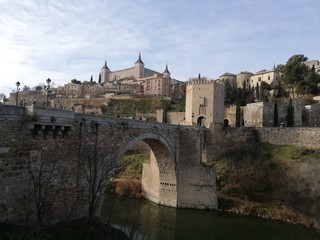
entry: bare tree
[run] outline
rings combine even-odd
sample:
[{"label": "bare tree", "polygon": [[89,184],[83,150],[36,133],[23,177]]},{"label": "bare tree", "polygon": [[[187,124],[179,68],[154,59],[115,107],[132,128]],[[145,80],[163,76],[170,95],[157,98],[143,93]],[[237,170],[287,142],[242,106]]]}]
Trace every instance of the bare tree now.
[{"label": "bare tree", "polygon": [[91,123],[91,133],[94,139],[83,146],[81,152],[81,160],[84,172],[85,178],[87,182],[88,190],[88,220],[90,225],[97,213],[97,211],[101,205],[107,186],[109,183],[110,176],[114,167],[114,163],[105,159],[99,154],[100,150],[98,148],[98,128],[99,124],[95,123]]},{"label": "bare tree", "polygon": [[[33,197],[35,204],[37,216],[37,224],[42,225],[45,223],[50,223],[52,219],[54,210],[53,207],[57,198],[63,187],[68,179],[68,172],[66,167],[62,166],[58,156],[54,157],[49,157],[48,150],[45,146],[41,146],[40,150],[35,151],[31,151],[27,161],[27,167],[31,182],[31,193]],[[58,152],[62,150],[59,148]]]}]

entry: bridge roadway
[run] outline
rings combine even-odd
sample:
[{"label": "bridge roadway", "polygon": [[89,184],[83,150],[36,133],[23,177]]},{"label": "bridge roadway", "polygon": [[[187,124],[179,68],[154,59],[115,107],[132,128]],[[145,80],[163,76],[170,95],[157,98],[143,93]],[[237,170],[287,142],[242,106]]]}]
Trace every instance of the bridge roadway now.
[{"label": "bridge roadway", "polygon": [[[99,197],[104,192],[109,178],[116,167],[123,154],[140,141],[147,143],[151,150],[150,161],[143,164],[142,187],[144,197],[159,204],[179,208],[204,208],[213,209],[217,208],[217,201],[215,181],[213,169],[205,165],[206,159],[204,148],[206,129],[196,126],[186,126],[92,115],[80,114],[65,110],[38,108],[34,106],[22,107],[0,105],[0,201],[0,221],[15,222],[30,220],[36,211],[35,194],[42,187],[42,192],[47,190],[43,205],[55,199],[45,216],[56,220],[65,219],[67,215],[73,218],[85,216],[90,208],[89,200],[95,194]],[[101,203],[96,209],[95,214],[99,214]]]}]

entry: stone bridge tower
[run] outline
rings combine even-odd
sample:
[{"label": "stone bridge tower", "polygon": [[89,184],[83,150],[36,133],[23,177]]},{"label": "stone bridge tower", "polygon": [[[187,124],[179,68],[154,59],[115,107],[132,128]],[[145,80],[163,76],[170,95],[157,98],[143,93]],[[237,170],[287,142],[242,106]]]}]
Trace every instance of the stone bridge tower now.
[{"label": "stone bridge tower", "polygon": [[187,125],[202,125],[200,126],[210,127],[211,125],[222,124],[224,119],[224,85],[222,81],[218,80],[200,80],[200,79],[188,83],[186,90],[186,107],[185,120]]}]

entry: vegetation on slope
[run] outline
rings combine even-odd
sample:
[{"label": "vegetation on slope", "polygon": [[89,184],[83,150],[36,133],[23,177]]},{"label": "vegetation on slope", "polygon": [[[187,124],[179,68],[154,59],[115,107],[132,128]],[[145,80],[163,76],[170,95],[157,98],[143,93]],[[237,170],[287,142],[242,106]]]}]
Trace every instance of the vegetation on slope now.
[{"label": "vegetation on slope", "polygon": [[126,99],[122,100],[112,99],[108,102],[107,106],[102,108],[103,114],[110,116],[118,116],[116,115],[125,116],[133,116],[138,113],[155,113],[157,109],[163,109],[167,111],[176,112],[183,112],[185,108],[185,104],[184,100],[170,100],[162,98],[137,98],[135,99]]},{"label": "vegetation on slope", "polygon": [[139,197],[141,196],[141,184],[142,170],[143,162],[145,162],[149,159],[149,155],[145,154],[141,154],[137,152],[133,151],[129,151],[124,155],[120,161],[116,176],[109,186],[109,190],[113,191],[120,195],[125,195]]},{"label": "vegetation on slope", "polygon": [[[320,166],[320,149],[308,149],[291,146],[277,146],[265,143],[254,142],[254,133],[246,134],[252,138],[245,138],[241,139],[233,137],[239,133],[232,133],[227,135],[225,139],[221,140],[219,153],[215,163],[217,178],[217,186],[219,194],[220,207],[225,210],[290,221],[307,225],[320,227],[320,178],[319,174]],[[251,131],[251,130],[238,130],[236,131]]]},{"label": "vegetation on slope", "polygon": [[149,159],[149,155],[143,154],[133,151],[129,151],[125,153],[120,161],[118,170],[119,172],[118,176],[123,176],[121,177],[129,176],[133,176],[139,178],[141,178],[142,174],[142,168],[143,162],[147,161]]}]

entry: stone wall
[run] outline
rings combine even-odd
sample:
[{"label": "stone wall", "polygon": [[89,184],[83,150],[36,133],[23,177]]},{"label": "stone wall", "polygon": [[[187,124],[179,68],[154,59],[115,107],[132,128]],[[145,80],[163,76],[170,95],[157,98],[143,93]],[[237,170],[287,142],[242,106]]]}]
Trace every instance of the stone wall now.
[{"label": "stone wall", "polygon": [[244,107],[243,116],[244,114],[244,126],[247,127],[272,127],[274,122],[273,113],[273,103],[265,102],[259,102],[255,103],[251,103]]},{"label": "stone wall", "polygon": [[228,121],[229,126],[234,127],[236,126],[236,106],[229,106],[231,107],[226,107],[225,110],[225,119],[229,120]]},{"label": "stone wall", "polygon": [[[258,102],[254,103],[247,104],[243,109],[243,113],[244,125],[246,127],[273,127],[275,124],[275,107],[274,103],[268,102]],[[287,126],[288,105],[287,101],[283,103],[277,103],[277,111],[278,115],[277,120],[277,126]],[[299,103],[295,102],[293,104],[293,123],[295,127],[299,127],[303,126],[302,119],[302,107]]]},{"label": "stone wall", "polygon": [[[52,197],[54,199],[53,204],[43,216],[44,222],[64,220],[88,215],[89,207],[87,200],[90,183],[87,177],[95,173],[91,171],[97,171],[96,175],[102,178],[101,185],[101,195],[105,191],[108,180],[123,154],[140,141],[145,142],[150,148],[154,157],[153,164],[149,169],[144,167],[144,176],[153,177],[153,184],[149,185],[148,181],[143,179],[146,196],[154,201],[164,205],[176,207],[209,208],[217,208],[217,199],[215,191],[215,178],[212,169],[201,164],[202,149],[204,138],[204,128],[195,126],[183,126],[91,115],[77,114],[71,111],[37,108],[33,106],[27,108],[21,107],[0,105],[0,192],[0,222],[25,222],[30,223],[36,221],[37,211],[34,195],[39,185],[48,190],[48,198],[42,206],[46,206]],[[42,172],[42,185],[32,181],[34,176],[38,176]],[[99,213],[101,205],[96,212]],[[158,171],[158,175],[153,174]]]},{"label": "stone wall", "polygon": [[293,145],[302,147],[313,148],[320,148],[320,128],[290,128],[284,127],[282,128],[255,128],[258,132],[259,136],[261,142],[266,142],[277,145]]},{"label": "stone wall", "polygon": [[167,112],[166,115],[166,123],[173,124],[182,124],[185,120],[185,112]]},{"label": "stone wall", "polygon": [[70,109],[73,107],[77,106],[81,106],[82,107],[77,109],[79,109],[78,112],[83,112],[84,110],[84,106],[89,107],[94,107],[100,105],[106,105],[108,99],[104,98],[60,98],[62,99],[57,98],[50,101],[50,105],[52,108],[63,109]]},{"label": "stone wall", "polygon": [[316,104],[312,105],[309,105],[305,106],[305,108],[303,112],[303,117],[305,121],[304,125],[306,126],[315,127],[320,127],[320,104]]}]

